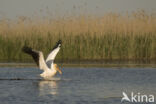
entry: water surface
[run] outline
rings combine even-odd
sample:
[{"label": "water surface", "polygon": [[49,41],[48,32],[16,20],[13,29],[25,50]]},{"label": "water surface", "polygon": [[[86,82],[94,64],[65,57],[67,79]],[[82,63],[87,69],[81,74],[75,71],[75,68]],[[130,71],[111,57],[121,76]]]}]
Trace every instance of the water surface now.
[{"label": "water surface", "polygon": [[[68,68],[62,68],[63,75],[58,75],[50,80],[44,80],[38,76],[42,71],[36,68],[0,68],[0,102],[3,104],[121,104],[121,99],[123,91],[129,94],[133,91],[135,93],[147,94],[152,94],[156,96],[156,72],[155,68],[77,68],[72,67]],[[127,102],[125,104],[132,104]],[[155,102],[151,104],[156,104]]]}]

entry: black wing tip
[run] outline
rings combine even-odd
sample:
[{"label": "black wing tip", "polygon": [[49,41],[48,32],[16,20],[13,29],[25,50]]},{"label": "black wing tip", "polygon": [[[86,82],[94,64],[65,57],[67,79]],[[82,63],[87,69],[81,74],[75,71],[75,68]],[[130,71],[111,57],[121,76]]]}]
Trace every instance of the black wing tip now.
[{"label": "black wing tip", "polygon": [[52,50],[56,49],[57,47],[61,47],[62,41],[60,40],[58,40],[56,44],[53,48]]},{"label": "black wing tip", "polygon": [[59,39],[57,43],[58,44],[62,44],[62,40]]},{"label": "black wing tip", "polygon": [[57,43],[56,44],[55,48],[59,47],[57,46],[61,47],[62,42],[63,41],[59,39]]},{"label": "black wing tip", "polygon": [[25,45],[22,49],[23,52],[32,56],[37,65],[39,66],[39,56],[38,52],[34,51],[31,47],[26,46]]}]

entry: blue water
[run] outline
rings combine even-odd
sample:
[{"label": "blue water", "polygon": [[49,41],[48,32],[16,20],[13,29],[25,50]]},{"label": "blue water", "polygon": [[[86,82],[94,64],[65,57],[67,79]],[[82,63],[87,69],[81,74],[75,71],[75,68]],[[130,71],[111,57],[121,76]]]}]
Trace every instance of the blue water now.
[{"label": "blue water", "polygon": [[132,92],[136,93],[147,94],[147,95],[151,94],[156,96],[156,68],[62,68],[63,75],[58,75],[50,80],[44,80],[39,77],[39,73],[43,72],[36,68],[0,68],[0,104],[156,104],[156,103],[129,103],[127,102],[121,103],[122,91],[126,92],[128,95]]}]

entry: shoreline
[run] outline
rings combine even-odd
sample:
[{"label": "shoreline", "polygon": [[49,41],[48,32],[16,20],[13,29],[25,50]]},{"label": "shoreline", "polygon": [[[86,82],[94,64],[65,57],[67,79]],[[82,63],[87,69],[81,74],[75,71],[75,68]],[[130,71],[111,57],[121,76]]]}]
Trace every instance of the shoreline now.
[{"label": "shoreline", "polygon": [[[143,68],[145,67],[156,68],[156,64],[150,63],[151,64],[136,63],[59,63],[57,64],[61,67],[107,67],[105,68],[109,67],[107,68],[112,67],[117,67],[115,68],[121,67],[119,68],[126,67],[143,67]],[[38,66],[34,63],[0,63],[0,67],[20,67],[18,68],[23,67],[36,67]]]}]

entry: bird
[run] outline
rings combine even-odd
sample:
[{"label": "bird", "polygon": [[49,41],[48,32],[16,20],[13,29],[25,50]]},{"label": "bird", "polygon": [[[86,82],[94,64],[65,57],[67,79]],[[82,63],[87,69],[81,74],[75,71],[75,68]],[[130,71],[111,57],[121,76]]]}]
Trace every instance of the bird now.
[{"label": "bird", "polygon": [[57,64],[54,63],[54,60],[61,47],[62,43],[61,39],[60,41],[59,39],[58,41],[54,47],[53,47],[52,51],[51,51],[45,61],[43,53],[44,52],[36,50],[31,48],[32,47],[24,46],[22,49],[22,51],[27,54],[32,56],[32,57],[39,68],[40,69],[43,71],[40,75],[40,77],[45,78],[43,79],[47,79],[51,78],[57,74],[55,73],[59,72],[61,75],[62,73],[62,72],[59,68]]},{"label": "bird", "polygon": [[121,102],[125,101],[129,101],[130,103],[130,100],[126,93],[125,92],[121,93],[123,94],[123,96],[121,100]]}]

